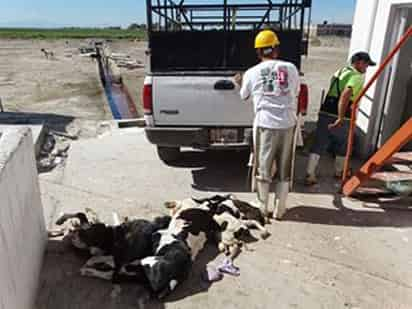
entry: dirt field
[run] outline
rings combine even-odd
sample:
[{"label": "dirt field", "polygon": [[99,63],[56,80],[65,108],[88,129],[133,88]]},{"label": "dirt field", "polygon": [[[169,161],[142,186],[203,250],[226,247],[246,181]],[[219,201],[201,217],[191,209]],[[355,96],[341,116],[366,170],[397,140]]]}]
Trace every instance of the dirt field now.
[{"label": "dirt field", "polygon": [[[0,43],[0,96],[6,111],[55,114],[74,118],[83,128],[99,120],[111,119],[112,117],[106,101],[99,77],[96,62],[88,57],[80,57],[79,47],[86,46],[90,40],[62,40],[50,41],[28,40],[8,40],[2,39]],[[310,108],[308,120],[315,119],[319,107],[321,88],[327,88],[330,76],[338,67],[344,63],[347,56],[347,42],[331,39],[328,44],[333,46],[310,47],[310,56],[303,58],[303,66],[302,70],[305,74],[305,79],[310,87]],[[127,40],[119,40],[108,43],[113,53],[124,53],[144,64],[145,56],[146,43]],[[120,69],[124,80],[136,103],[140,107],[140,98],[144,75],[144,68],[131,70]],[[47,59],[41,51],[42,48],[53,52],[55,56],[51,59]],[[87,129],[91,130],[90,125]]]},{"label": "dirt field", "polygon": [[[67,118],[67,124],[66,131],[80,132],[83,137],[91,137],[96,135],[96,124],[102,120],[113,119],[101,84],[96,61],[88,57],[82,57],[79,52],[79,47],[88,46],[89,40],[64,40],[50,41],[28,40],[9,40],[1,39],[0,44],[0,95],[5,111],[42,114],[45,121],[53,122],[53,120]],[[135,86],[130,89],[136,102],[140,96],[140,91],[143,80],[143,69],[123,70],[124,78],[127,83]],[[143,61],[144,48],[138,46],[145,46],[145,43],[135,43],[124,40],[114,44],[120,51],[129,53]],[[48,59],[41,51],[42,48],[53,52],[54,56]]]},{"label": "dirt field", "polygon": [[[54,113],[88,119],[105,119],[110,118],[105,107],[95,62],[89,58],[80,57],[76,48],[81,46],[81,41],[69,41],[67,45],[65,41],[35,41],[1,40],[0,45],[0,83],[2,90],[1,94],[6,111],[18,111],[42,113]],[[41,51],[42,48],[53,52],[55,56],[48,60]]]},{"label": "dirt field", "polygon": [[322,46],[318,47],[310,47],[308,57],[303,57],[303,63],[302,70],[304,74],[304,81],[308,84],[309,88],[310,101],[308,114],[306,118],[307,121],[311,121],[316,120],[320,105],[322,88],[328,91],[330,79],[333,73],[346,63],[348,56],[348,45],[343,41],[341,41],[342,46],[332,46],[326,47]]}]

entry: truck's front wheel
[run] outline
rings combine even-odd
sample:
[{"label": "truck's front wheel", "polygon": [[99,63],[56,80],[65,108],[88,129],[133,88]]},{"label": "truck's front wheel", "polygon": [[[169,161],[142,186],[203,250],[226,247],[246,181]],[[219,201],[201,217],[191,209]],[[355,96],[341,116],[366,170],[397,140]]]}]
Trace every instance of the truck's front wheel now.
[{"label": "truck's front wheel", "polygon": [[179,147],[169,147],[157,146],[157,150],[159,158],[164,162],[167,163],[172,163],[178,160],[179,159],[181,154],[180,149]]}]

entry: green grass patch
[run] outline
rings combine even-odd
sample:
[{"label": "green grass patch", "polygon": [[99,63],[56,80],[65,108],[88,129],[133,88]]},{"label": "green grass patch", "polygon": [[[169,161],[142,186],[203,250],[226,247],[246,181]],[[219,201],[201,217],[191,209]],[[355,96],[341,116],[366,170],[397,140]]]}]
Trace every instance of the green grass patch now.
[{"label": "green grass patch", "polygon": [[0,28],[0,38],[19,39],[83,39],[90,38],[113,39],[138,39],[142,40],[146,38],[146,32],[143,30],[104,29],[100,28],[72,28],[50,29],[37,29],[15,28]]}]

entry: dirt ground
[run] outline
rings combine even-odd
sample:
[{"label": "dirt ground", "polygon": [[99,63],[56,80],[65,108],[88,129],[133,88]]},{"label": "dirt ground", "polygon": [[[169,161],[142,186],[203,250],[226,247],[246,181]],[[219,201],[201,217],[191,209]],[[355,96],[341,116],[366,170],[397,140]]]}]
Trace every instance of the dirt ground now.
[{"label": "dirt ground", "polygon": [[[145,74],[145,69],[143,68],[132,69],[132,70],[124,68],[119,68],[124,83],[131,95],[136,105],[139,115],[143,115],[143,110],[141,102],[141,92],[143,85]],[[109,43],[110,50],[115,53],[123,53],[131,57],[131,59],[136,60],[144,65],[146,60],[145,52],[147,48],[147,42],[140,42],[126,41],[122,41],[114,41]]]},{"label": "dirt ground", "polygon": [[308,84],[310,100],[308,114],[306,118],[307,121],[313,121],[317,119],[317,114],[320,108],[322,88],[323,89],[328,92],[329,82],[332,74],[345,64],[348,57],[348,45],[346,44],[342,46],[321,46],[317,47],[313,46],[309,48],[309,54],[307,57],[303,57],[303,61],[302,70],[304,74],[303,80]]},{"label": "dirt ground", "polygon": [[[0,41],[0,96],[6,111],[47,114],[53,114],[68,117],[82,128],[90,131],[95,122],[112,118],[99,77],[96,62],[88,57],[81,57],[79,51],[80,47],[88,46],[91,40],[59,40],[55,41],[23,40],[4,40]],[[347,41],[337,41],[331,38],[323,46],[310,48],[310,53],[308,57],[303,57],[303,65],[302,70],[305,74],[304,78],[310,88],[310,107],[308,120],[315,120],[319,106],[321,90],[327,88],[330,75],[344,63],[347,57]],[[146,43],[125,40],[107,42],[112,52],[125,54],[140,62],[145,64],[145,57]],[[132,95],[137,106],[141,111],[140,104],[141,90],[144,78],[144,68],[130,69],[120,69],[124,81]],[[47,59],[41,51],[42,47],[55,54],[52,59]]]},{"label": "dirt ground", "polygon": [[[103,104],[99,77],[96,73],[96,63],[89,58],[80,57],[76,47],[80,47],[82,42],[70,41],[52,41],[2,40],[0,44],[0,62],[1,72],[0,81],[2,88],[2,96],[5,109],[9,111],[41,112],[51,112],[70,115],[81,118],[96,119],[103,119],[107,118]],[[42,48],[53,52],[54,56],[49,59],[41,52]]]},{"label": "dirt ground", "polygon": [[[93,137],[98,134],[97,125],[100,121],[113,119],[101,84],[96,61],[89,57],[82,57],[79,51],[79,47],[88,47],[93,40],[57,40],[53,41],[39,40],[10,40],[0,39],[0,97],[5,111],[32,114],[36,114],[37,118],[43,116],[44,121],[52,124],[63,121],[64,125],[63,129],[71,133],[75,132],[84,137]],[[127,70],[123,69],[122,74],[136,103],[140,105],[140,90],[143,83],[144,69]],[[115,52],[125,52],[137,59],[144,62],[144,43],[122,40],[113,42]],[[54,56],[47,59],[41,49],[54,52]]]}]

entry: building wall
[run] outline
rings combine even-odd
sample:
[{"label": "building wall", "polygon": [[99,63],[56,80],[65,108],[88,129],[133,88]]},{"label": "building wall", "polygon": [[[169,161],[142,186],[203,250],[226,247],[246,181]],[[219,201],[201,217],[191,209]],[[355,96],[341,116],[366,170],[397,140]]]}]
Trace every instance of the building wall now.
[{"label": "building wall", "polygon": [[[393,41],[393,32],[397,26],[395,20],[396,8],[405,6],[412,5],[412,0],[358,0],[354,17],[353,32],[350,49],[350,54],[362,50],[368,51],[374,60],[381,63],[392,47]],[[380,120],[383,110],[383,94],[387,84],[389,76],[389,67],[378,81],[373,85],[362,100],[360,105],[357,124],[358,128],[358,142],[359,153],[363,156],[369,155],[374,149],[376,143]],[[366,82],[371,78],[378,68],[378,66],[369,69],[366,75]]]},{"label": "building wall", "polygon": [[[391,88],[391,96],[387,99],[391,102],[385,106],[384,113],[384,117],[382,133],[382,142],[384,142],[393,135],[402,124],[412,116],[410,112],[407,114],[406,101],[408,84],[412,75],[412,70],[411,66],[412,62],[412,40],[408,40],[401,49],[399,53],[399,59],[396,67],[394,67],[394,72],[393,85]],[[412,24],[412,9],[405,12],[406,23],[410,25]]]},{"label": "building wall", "polygon": [[370,40],[372,37],[372,33],[375,22],[376,11],[378,6],[378,0],[358,0],[354,16],[354,21],[352,29],[352,34],[350,50],[350,54],[351,54],[357,51],[366,50],[370,50]]},{"label": "building wall", "polygon": [[0,133],[0,243],[0,308],[30,309],[34,307],[43,255],[47,239],[41,201],[31,133],[26,127],[18,129],[3,129]]}]

